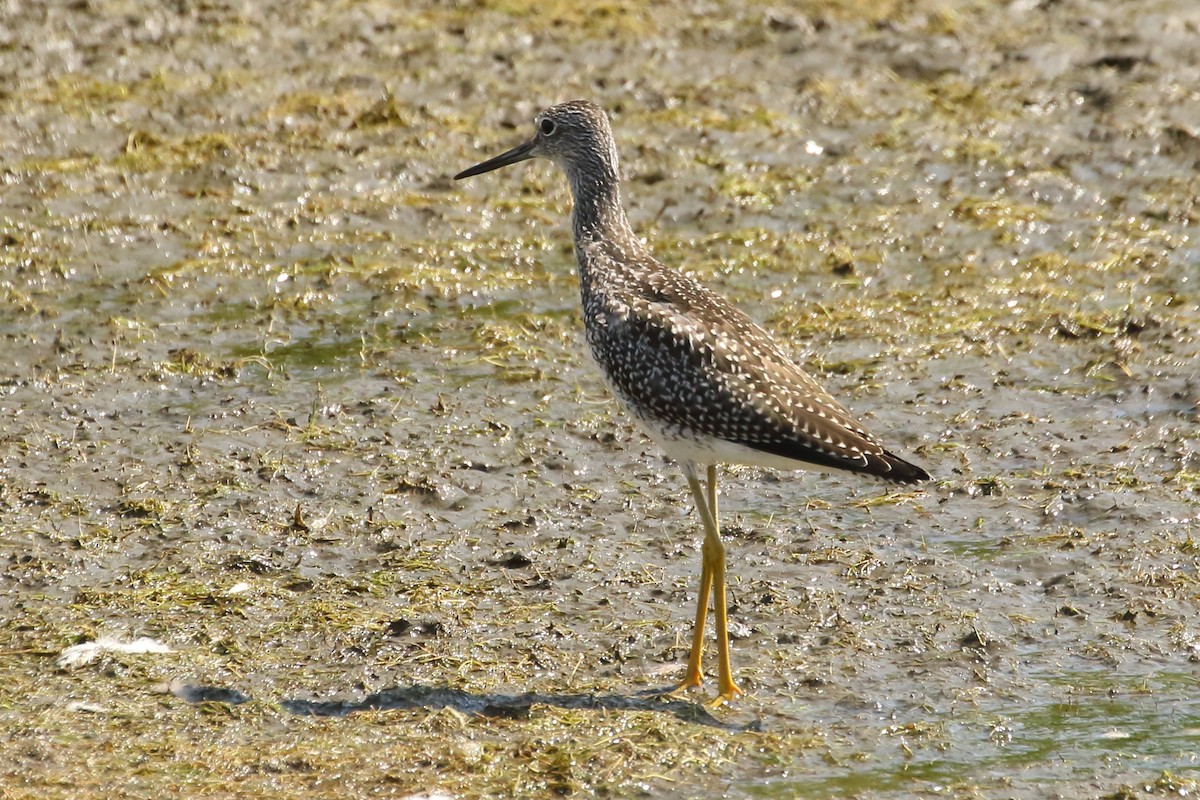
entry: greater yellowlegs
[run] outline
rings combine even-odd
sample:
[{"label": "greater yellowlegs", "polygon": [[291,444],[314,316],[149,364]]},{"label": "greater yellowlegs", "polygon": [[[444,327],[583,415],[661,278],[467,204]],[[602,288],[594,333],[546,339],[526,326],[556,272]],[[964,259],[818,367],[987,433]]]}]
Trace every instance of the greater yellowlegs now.
[{"label": "greater yellowlegs", "polygon": [[[607,116],[601,108],[584,100],[551,106],[536,118],[534,137],[510,150],[455,175],[459,180],[535,157],[549,158],[566,172],[574,200],[572,220],[587,343],[611,389],[669,456],[681,464],[705,531],[693,637],[687,671],[675,692],[702,684],[701,659],[709,597],[713,593],[718,651],[718,693],[712,704],[727,702],[742,693],[732,675],[728,640],[724,551],[717,520],[717,463],[736,463],[784,469],[842,470],[870,474],[899,484],[928,480],[927,471],[891,453],[838,402],[789,359],[770,334],[735,307],[693,279],[656,261],[631,229],[620,201],[617,151]],[[706,466],[707,487],[702,485],[698,470]]]}]

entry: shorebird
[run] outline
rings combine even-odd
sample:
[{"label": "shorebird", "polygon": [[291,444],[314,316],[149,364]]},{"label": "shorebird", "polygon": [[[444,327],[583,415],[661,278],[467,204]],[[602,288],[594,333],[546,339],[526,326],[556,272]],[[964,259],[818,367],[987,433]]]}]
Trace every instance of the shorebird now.
[{"label": "shorebird", "polygon": [[718,653],[718,693],[710,705],[725,703],[742,694],[733,677],[728,637],[725,552],[718,525],[716,464],[731,463],[792,470],[801,468],[865,473],[901,484],[928,480],[928,472],[892,453],[817,382],[793,362],[765,329],[694,279],[657,261],[630,227],[621,202],[616,145],[607,116],[599,106],[587,101],[572,101],[550,107],[536,117],[534,136],[516,147],[455,175],[456,181],[540,156],[553,162],[566,173],[573,199],[572,222],[587,345],[612,391],[670,457],[681,465],[704,528],[701,575],[690,654],[684,678],[669,693],[677,694],[702,684],[701,660],[710,593],[713,597]]}]

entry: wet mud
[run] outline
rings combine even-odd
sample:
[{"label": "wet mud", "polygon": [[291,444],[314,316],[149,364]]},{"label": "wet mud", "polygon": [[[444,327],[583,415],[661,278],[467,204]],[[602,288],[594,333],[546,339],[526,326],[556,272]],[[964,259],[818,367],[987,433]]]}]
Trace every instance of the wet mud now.
[{"label": "wet mud", "polygon": [[[600,4],[178,3],[97,2],[8,7],[0,44],[0,617],[3,621],[0,782],[10,797],[492,796],[1114,798],[1194,794],[1200,776],[1200,251],[1196,243],[1200,148],[1200,12],[1185,0],[978,3]],[[679,678],[688,650],[701,538],[682,477],[610,398],[584,351],[563,178],[547,164],[524,164],[459,185],[448,176],[523,139],[541,107],[579,96],[612,113],[632,223],[662,260],[690,271],[777,332],[789,350],[890,444],[934,473],[932,484],[900,490],[853,476],[722,470],[735,670],[747,696],[725,709],[653,694]],[[169,652],[97,650],[87,663],[58,662],[64,649],[101,638],[155,640]]]}]

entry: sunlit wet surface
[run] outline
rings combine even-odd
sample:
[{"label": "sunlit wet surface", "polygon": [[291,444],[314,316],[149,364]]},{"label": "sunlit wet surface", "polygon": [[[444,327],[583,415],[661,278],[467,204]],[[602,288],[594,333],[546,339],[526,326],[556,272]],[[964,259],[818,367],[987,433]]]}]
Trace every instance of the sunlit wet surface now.
[{"label": "sunlit wet surface", "polygon": [[[0,345],[12,367],[0,383],[0,612],[6,623],[1,784],[15,796],[84,796],[124,785],[130,794],[359,796],[380,788],[461,796],[1133,797],[1195,794],[1200,744],[1200,419],[1196,221],[1200,14],[1187,3],[1063,3],[657,7],[586,13],[552,4],[464,10],[371,4],[173,10],[100,3],[14,10],[2,35]],[[676,681],[688,648],[700,541],[682,479],[612,401],[584,355],[562,177],[546,164],[527,164],[459,186],[447,176],[520,140],[541,106],[581,95],[612,110],[632,222],[663,260],[689,269],[766,324],[887,442],[936,474],[926,489],[891,489],[859,478],[735,469],[723,475],[736,670],[748,697],[717,712],[644,694]],[[59,651],[104,634],[162,640],[170,654],[106,656],[72,670],[54,666]]]}]

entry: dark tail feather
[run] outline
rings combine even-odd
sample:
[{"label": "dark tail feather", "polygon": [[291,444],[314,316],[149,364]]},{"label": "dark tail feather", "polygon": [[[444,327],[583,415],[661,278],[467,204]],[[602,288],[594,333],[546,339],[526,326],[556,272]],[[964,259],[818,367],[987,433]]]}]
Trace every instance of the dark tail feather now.
[{"label": "dark tail feather", "polygon": [[928,480],[932,478],[926,470],[899,457],[885,450],[882,456],[876,457],[887,467],[872,472],[885,480],[900,484],[910,484]]}]

